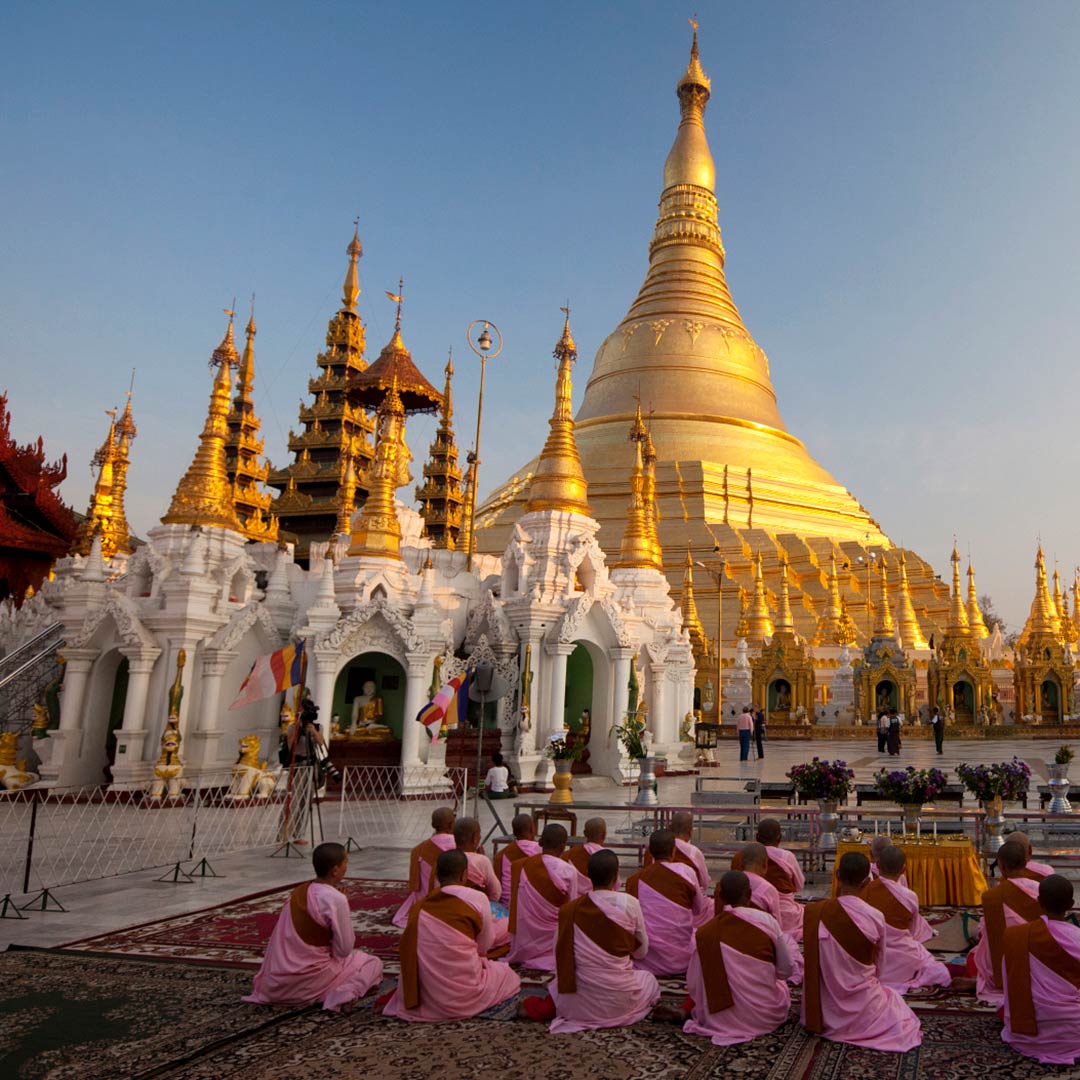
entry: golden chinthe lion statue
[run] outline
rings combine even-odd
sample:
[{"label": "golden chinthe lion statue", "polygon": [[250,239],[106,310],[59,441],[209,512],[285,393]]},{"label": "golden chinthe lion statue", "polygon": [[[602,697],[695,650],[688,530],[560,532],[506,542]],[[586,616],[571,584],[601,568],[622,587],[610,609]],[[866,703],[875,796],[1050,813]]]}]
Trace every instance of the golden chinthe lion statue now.
[{"label": "golden chinthe lion statue", "polygon": [[240,754],[237,763],[231,768],[232,780],[227,798],[234,801],[246,800],[252,798],[267,799],[276,785],[280,771],[280,766],[274,769],[267,769],[267,760],[259,761],[261,737],[254,734],[240,736],[239,743]]}]

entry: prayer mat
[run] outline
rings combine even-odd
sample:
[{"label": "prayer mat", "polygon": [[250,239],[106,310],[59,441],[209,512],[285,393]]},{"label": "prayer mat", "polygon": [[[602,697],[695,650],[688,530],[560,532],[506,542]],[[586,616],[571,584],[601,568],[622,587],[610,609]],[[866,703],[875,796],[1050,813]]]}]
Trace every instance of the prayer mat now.
[{"label": "prayer mat", "polygon": [[0,954],[0,1075],[9,1080],[115,1080],[118,1076],[135,1078],[161,1065],[171,1065],[189,1057],[244,1038],[302,1010],[286,1006],[255,1009],[239,1001],[250,990],[251,976],[249,972],[112,957],[91,957],[53,951],[15,948]]},{"label": "prayer mat", "polygon": [[[221,905],[80,940],[59,947],[70,952],[109,954],[216,965],[258,968],[274,926],[293,885],[287,885],[253,894]],[[394,913],[408,894],[407,884],[403,881],[347,879],[341,885],[349,901],[357,945],[387,961],[396,961],[400,931],[390,923]]]}]

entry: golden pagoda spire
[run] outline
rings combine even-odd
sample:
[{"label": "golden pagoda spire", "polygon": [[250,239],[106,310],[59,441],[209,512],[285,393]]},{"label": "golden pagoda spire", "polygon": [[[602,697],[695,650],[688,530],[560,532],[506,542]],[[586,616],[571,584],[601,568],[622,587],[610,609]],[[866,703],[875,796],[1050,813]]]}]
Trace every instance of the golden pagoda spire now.
[{"label": "golden pagoda spire", "polygon": [[335,532],[335,536],[347,536],[351,535],[352,528],[351,524],[352,516],[355,511],[355,496],[357,481],[352,454],[348,453],[345,458],[342,467],[338,495],[339,508],[338,512]]},{"label": "golden pagoda spire", "polygon": [[656,488],[655,471],[657,456],[650,430],[644,421],[639,401],[637,406],[629,437],[640,444],[642,453],[643,473],[642,495],[644,510],[644,521],[647,539],[656,567],[663,569],[663,557],[658,528],[659,514],[656,498]]},{"label": "golden pagoda spire", "polygon": [[[115,494],[116,490],[116,479],[115,472],[118,442],[116,408],[105,411],[110,419],[108,432],[105,440],[92,459],[92,466],[97,466],[98,473],[85,518],[80,524],[72,548],[72,553],[88,555],[92,546],[94,534],[100,534],[102,558],[111,559],[118,549],[118,543]],[[126,538],[126,522],[123,530]]]},{"label": "golden pagoda spire", "polygon": [[688,631],[695,656],[707,661],[711,654],[711,648],[697,609],[693,588],[693,560],[689,543],[688,545],[683,580],[681,609],[683,628]]},{"label": "golden pagoda spire", "polygon": [[554,410],[549,421],[550,431],[530,482],[528,499],[525,506],[525,513],[549,510],[588,515],[592,513],[587,501],[587,487],[574,436],[571,371],[577,357],[577,349],[570,330],[569,307],[564,307],[565,321],[562,335],[554,349],[554,355],[558,362]]},{"label": "golden pagoda spire", "polygon": [[369,485],[369,492],[358,520],[352,531],[352,540],[348,552],[348,556],[373,556],[400,561],[401,529],[395,506],[395,489],[400,476],[400,464],[398,460],[402,445],[405,413],[395,378],[376,414],[378,437]]},{"label": "golden pagoda spire", "polygon": [[973,635],[981,640],[989,637],[989,631],[986,625],[979,603],[975,580],[975,573],[969,557],[967,569],[967,612],[969,626]]},{"label": "golden pagoda spire", "polygon": [[232,497],[233,489],[227,474],[225,444],[233,368],[239,363],[233,336],[233,311],[227,310],[229,320],[225,336],[212,354],[210,366],[217,369],[211,394],[207,418],[194,459],[179,483],[167,513],[161,520],[166,524],[182,524],[219,527],[241,532]]},{"label": "golden pagoda spire", "polygon": [[841,614],[840,623],[834,641],[840,645],[853,645],[857,639],[857,628],[847,608],[846,598],[841,595]]},{"label": "golden pagoda spire", "polygon": [[896,617],[898,636],[903,647],[914,649],[926,649],[928,644],[915,613],[911,598],[906,568],[906,555],[902,548],[899,555],[900,578]]},{"label": "golden pagoda spire", "polygon": [[347,248],[350,262],[344,282],[342,298],[343,304],[343,310],[356,313],[357,309],[357,302],[360,291],[358,276],[358,261],[363,252],[358,233],[358,218],[353,221],[355,225],[354,236]]},{"label": "golden pagoda spire", "polygon": [[873,637],[893,637],[897,634],[889,602],[886,559],[883,554],[880,566],[880,601],[877,621],[873,631]]},{"label": "golden pagoda spire", "polygon": [[1062,595],[1060,585],[1060,576],[1056,565],[1053,574],[1052,609],[1056,627],[1060,634],[1061,624],[1060,612]]},{"label": "golden pagoda spire", "polygon": [[738,590],[739,602],[739,613],[734,633],[735,639],[739,640],[747,638],[749,634],[748,611],[748,596],[746,590],[740,585]]},{"label": "golden pagoda spire", "polygon": [[838,579],[836,553],[834,549],[830,553],[830,566],[827,585],[828,591],[824,609],[819,619],[814,641],[815,645],[830,644],[842,644],[838,639],[843,611]]},{"label": "golden pagoda spire", "polygon": [[423,468],[423,484],[415,489],[415,497],[421,505],[421,514],[425,522],[425,531],[436,547],[455,551],[463,517],[464,497],[461,485],[462,473],[458,463],[458,451],[453,432],[452,376],[454,372],[451,349],[445,369],[445,384],[439,411],[439,422],[434,439],[430,445],[428,461]]},{"label": "golden pagoda spire", "polygon": [[754,590],[747,616],[747,639],[754,644],[760,644],[763,639],[774,634],[774,626],[769,611],[763,577],[761,552],[758,552],[754,563]]},{"label": "golden pagoda spire", "polygon": [[619,558],[611,567],[637,567],[661,569],[649,540],[645,504],[643,493],[644,477],[641,441],[635,441],[635,458],[630,477],[631,496],[626,514],[626,524],[621,544]]},{"label": "golden pagoda spire", "polygon": [[950,635],[970,635],[971,631],[968,618],[961,591],[960,576],[960,556],[955,544],[950,559],[952,566],[952,586],[950,594],[950,605],[948,621],[945,631]]},{"label": "golden pagoda spire", "polygon": [[788,570],[788,564],[786,556],[780,556],[780,569],[781,573],[779,607],[775,627],[776,631],[794,633],[794,620],[790,604]]},{"label": "golden pagoda spire", "polygon": [[1036,573],[1036,588],[1029,615],[1021,636],[1021,644],[1025,644],[1033,634],[1057,637],[1058,629],[1055,623],[1053,605],[1047,582],[1044,553],[1040,543],[1038,547],[1035,565]]},{"label": "golden pagoda spire", "polygon": [[133,550],[130,539],[130,529],[126,514],[125,502],[127,485],[127,475],[130,464],[130,443],[137,437],[137,429],[132,416],[132,399],[134,376],[133,370],[124,411],[117,426],[113,490],[113,517],[115,525],[114,533],[117,551],[129,553]]},{"label": "golden pagoda spire", "polygon": [[1074,573],[1074,582],[1072,586],[1073,602],[1073,606],[1072,617],[1075,629],[1080,633],[1080,567]]},{"label": "golden pagoda spire", "polygon": [[1062,640],[1069,646],[1075,646],[1080,638],[1080,634],[1069,612],[1068,589],[1063,590],[1061,607],[1059,612],[1062,631]]}]

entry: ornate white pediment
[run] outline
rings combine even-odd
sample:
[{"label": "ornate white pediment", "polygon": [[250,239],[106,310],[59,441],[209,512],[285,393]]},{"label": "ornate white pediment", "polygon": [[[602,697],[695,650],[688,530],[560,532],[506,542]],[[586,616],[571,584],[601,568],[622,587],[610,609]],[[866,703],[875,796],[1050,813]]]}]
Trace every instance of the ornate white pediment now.
[{"label": "ornate white pediment", "polygon": [[281,636],[269,612],[262,603],[252,602],[234,614],[231,619],[212,636],[206,646],[211,649],[231,651],[249,631],[257,626],[261,626],[268,640],[275,646],[280,646],[282,642]]},{"label": "ornate white pediment", "polygon": [[76,638],[70,642],[71,647],[81,648],[86,646],[107,619],[111,619],[124,646],[142,649],[155,649],[159,647],[153,635],[143,623],[133,601],[126,595],[112,590],[103,605],[88,614]]}]

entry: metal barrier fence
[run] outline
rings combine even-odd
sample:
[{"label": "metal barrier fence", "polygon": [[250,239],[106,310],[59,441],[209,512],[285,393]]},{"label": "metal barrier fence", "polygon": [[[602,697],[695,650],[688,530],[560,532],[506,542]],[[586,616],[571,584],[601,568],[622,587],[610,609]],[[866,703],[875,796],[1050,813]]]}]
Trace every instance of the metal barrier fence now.
[{"label": "metal barrier fence", "polygon": [[229,852],[272,846],[315,836],[311,817],[313,770],[298,767],[292,772],[291,795],[284,778],[268,795],[240,798],[232,794],[232,771],[184,777],[182,791],[174,798],[150,798],[148,782],[72,788],[32,788],[0,793],[0,896],[0,917],[8,917],[16,906],[10,897],[35,891],[38,895],[18,907],[46,909],[56,888],[147,869],[174,867],[172,881],[189,879],[181,864],[200,863],[202,874],[213,873],[206,861]]},{"label": "metal barrier fence", "polygon": [[344,768],[340,796],[339,836],[351,846],[373,846],[395,848],[410,848],[431,834],[431,811],[440,806],[449,806],[457,810],[468,782],[468,769],[458,768],[380,766],[352,766]]}]

